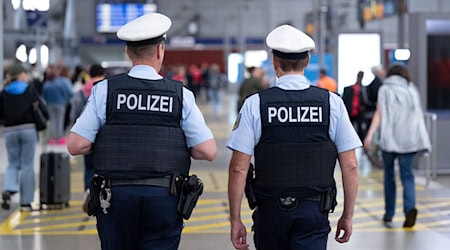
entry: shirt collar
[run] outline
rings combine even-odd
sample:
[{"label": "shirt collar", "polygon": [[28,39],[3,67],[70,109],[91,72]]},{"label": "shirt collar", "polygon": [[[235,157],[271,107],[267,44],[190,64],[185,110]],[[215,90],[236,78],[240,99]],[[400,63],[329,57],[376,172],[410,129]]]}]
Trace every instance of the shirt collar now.
[{"label": "shirt collar", "polygon": [[154,68],[150,66],[146,65],[136,65],[131,68],[128,74],[131,77],[146,79],[151,80],[155,80],[162,79],[162,76],[158,74]]},{"label": "shirt collar", "polygon": [[306,89],[310,87],[311,83],[304,75],[296,74],[287,74],[289,75],[284,75],[279,78],[276,84],[277,87],[288,90],[301,90]]}]

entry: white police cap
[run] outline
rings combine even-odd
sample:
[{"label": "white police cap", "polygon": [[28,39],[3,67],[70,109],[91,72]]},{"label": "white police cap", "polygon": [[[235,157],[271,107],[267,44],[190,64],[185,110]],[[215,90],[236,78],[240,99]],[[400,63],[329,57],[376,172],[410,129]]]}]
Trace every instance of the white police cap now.
[{"label": "white police cap", "polygon": [[169,17],[159,13],[151,13],[139,17],[129,22],[121,27],[117,32],[117,37],[122,40],[126,42],[127,46],[131,46],[134,47],[147,45],[156,44],[160,42],[165,39],[166,33],[170,28],[172,23]]},{"label": "white police cap", "polygon": [[309,51],[315,49],[315,44],[312,38],[307,35],[301,31],[289,25],[281,25],[276,28],[269,33],[266,38],[266,43],[268,47],[272,49],[272,53],[277,57],[285,59],[292,59],[296,60],[303,59],[307,57]]}]

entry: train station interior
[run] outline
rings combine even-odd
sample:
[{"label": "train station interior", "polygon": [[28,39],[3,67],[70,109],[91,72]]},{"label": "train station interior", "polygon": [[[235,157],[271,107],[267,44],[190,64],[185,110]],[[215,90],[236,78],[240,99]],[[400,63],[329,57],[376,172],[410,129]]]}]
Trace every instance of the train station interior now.
[{"label": "train station interior", "polygon": [[[249,77],[248,69],[253,67],[262,68],[267,86],[274,86],[277,79],[272,67],[271,54],[265,43],[265,37],[273,28],[282,24],[290,24],[312,37],[316,45],[304,74],[313,85],[317,83],[321,68],[337,81],[337,94],[342,95],[344,88],[354,84],[358,72],[364,72],[362,86],[367,86],[375,77],[372,68],[380,65],[386,69],[391,65],[401,64],[407,67],[418,90],[428,133],[433,151],[414,157],[414,168],[418,216],[414,228],[403,228],[403,204],[401,180],[397,175],[397,190],[396,213],[391,228],[383,225],[384,204],[383,167],[378,155],[369,155],[361,148],[357,149],[359,185],[353,220],[353,234],[349,243],[339,244],[334,239],[337,222],[343,210],[343,192],[340,169],[336,167],[335,175],[338,190],[336,210],[329,215],[331,230],[328,240],[328,249],[369,250],[447,250],[450,243],[450,127],[450,1],[442,0],[185,0],[100,0],[86,1],[64,0],[4,0],[0,9],[1,65],[0,79],[5,83],[10,65],[19,63],[29,70],[31,79],[44,83],[44,73],[52,64],[67,69],[75,93],[80,90],[84,73],[95,63],[105,68],[108,76],[129,71],[131,64],[124,51],[125,44],[116,37],[117,30],[128,21],[148,13],[159,12],[171,17],[173,24],[167,34],[166,49],[161,75],[168,77],[181,73],[186,81],[190,75],[216,64],[227,81],[220,89],[220,107],[213,104],[205,88],[199,87],[195,100],[215,138],[218,150],[216,159],[211,162],[192,160],[191,173],[197,174],[204,182],[204,191],[190,219],[185,220],[179,250],[234,249],[230,241],[229,209],[227,195],[228,169],[232,151],[225,146],[236,120],[240,86],[243,80]],[[56,250],[101,249],[96,227],[96,217],[88,216],[82,209],[86,193],[83,184],[84,166],[83,156],[70,156],[70,198],[68,203],[57,207],[43,207],[40,203],[39,178],[42,152],[55,152],[69,154],[64,141],[50,143],[48,129],[40,132],[34,160],[36,187],[31,211],[20,210],[19,195],[13,195],[9,209],[0,209],[0,250]],[[3,122],[0,126],[0,185],[3,191],[5,172],[8,163]],[[252,213],[244,197],[241,214],[248,231],[247,238],[251,249],[255,249],[251,229]],[[65,133],[69,132],[71,124],[67,125]]]}]

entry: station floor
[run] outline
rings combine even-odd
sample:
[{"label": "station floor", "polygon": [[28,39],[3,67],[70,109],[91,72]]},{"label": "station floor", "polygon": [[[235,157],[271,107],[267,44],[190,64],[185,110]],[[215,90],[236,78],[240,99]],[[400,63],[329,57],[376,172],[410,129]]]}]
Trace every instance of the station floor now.
[{"label": "station floor", "polygon": [[[384,210],[382,178],[383,174],[382,170],[371,166],[366,156],[360,154],[359,162],[360,184],[355,210],[352,239],[348,243],[340,244],[334,241],[335,226],[342,211],[343,198],[339,171],[336,167],[336,178],[338,185],[338,207],[330,216],[332,230],[329,236],[328,249],[333,250],[343,249],[352,250],[450,250],[450,176],[440,175],[433,179],[427,179],[419,167],[416,172],[417,207],[419,211],[416,227],[409,229],[402,229],[403,219],[401,195],[397,195],[397,210],[394,219],[394,228],[388,229],[382,225],[381,220]],[[94,217],[89,217],[81,211],[83,191],[83,168],[80,157],[72,157],[71,162],[71,199],[68,207],[63,209],[22,212],[18,211],[18,196],[13,197],[11,210],[0,210],[0,250],[58,250],[101,249],[96,232]],[[224,98],[223,114],[218,117],[213,116],[210,106],[203,100],[198,101],[202,111],[217,140],[218,156],[213,162],[193,161],[191,173],[196,173],[204,182],[205,190],[190,220],[186,221],[179,250],[217,250],[234,249],[229,240],[228,204],[226,191],[228,174],[227,170],[231,152],[224,146],[233,122],[234,100],[231,94]],[[253,250],[251,227],[251,212],[243,200],[242,215],[248,230],[247,240]],[[6,160],[4,141],[0,136],[0,186],[2,186]],[[38,157],[43,150],[66,152],[65,146],[50,146],[44,149],[43,145],[38,145],[35,168],[37,177],[39,172]],[[402,194],[401,185],[398,185],[397,194]],[[38,201],[38,190],[36,190],[36,201]]]}]

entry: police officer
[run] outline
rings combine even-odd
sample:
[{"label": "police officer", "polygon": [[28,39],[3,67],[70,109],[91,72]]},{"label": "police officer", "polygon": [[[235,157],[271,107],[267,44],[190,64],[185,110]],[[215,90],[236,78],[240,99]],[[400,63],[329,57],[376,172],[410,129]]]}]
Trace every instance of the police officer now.
[{"label": "police officer", "polygon": [[101,207],[96,213],[97,227],[102,249],[178,249],[184,219],[177,213],[178,196],[169,194],[173,174],[189,175],[190,158],[212,161],[216,155],[216,145],[211,131],[207,126],[191,91],[183,87],[182,83],[163,78],[158,74],[164,58],[166,33],[171,25],[171,20],[166,16],[159,13],[152,13],[133,20],[121,27],[116,36],[127,43],[125,50],[132,62],[133,66],[128,73],[112,76],[96,84],[84,110],[72,128],[68,138],[68,150],[72,155],[87,154],[92,151],[94,155],[94,172],[110,181],[111,193],[106,188],[100,197]]},{"label": "police officer", "polygon": [[354,149],[363,145],[353,128],[344,105],[340,97],[332,92],[311,85],[304,75],[304,70],[310,59],[309,52],[316,47],[314,41],[300,30],[288,25],[281,25],[269,33],[266,39],[267,46],[272,49],[274,69],[278,78],[275,86],[250,96],[245,101],[227,143],[232,152],[229,168],[228,196],[230,209],[231,241],[236,249],[248,249],[245,226],[240,217],[241,204],[250,162],[253,155],[255,160],[255,177],[253,185],[257,201],[257,206],[253,215],[254,242],[257,249],[306,249],[317,250],[326,249],[328,235],[331,229],[329,224],[328,215],[334,208],[336,186],[333,174],[337,158],[341,169],[344,193],[344,210],[337,224],[336,241],[341,243],[349,241],[352,231],[352,219],[358,184],[357,163]]}]

